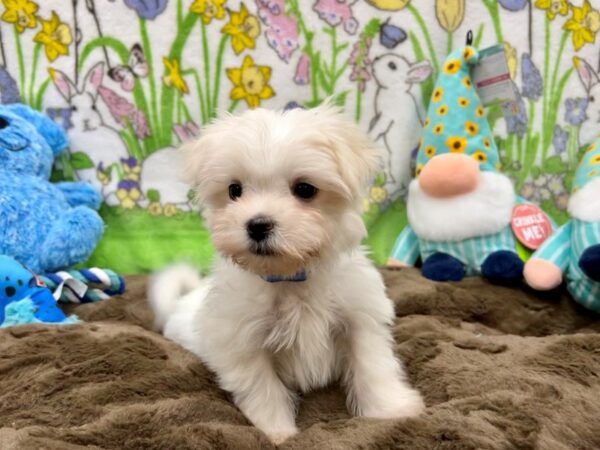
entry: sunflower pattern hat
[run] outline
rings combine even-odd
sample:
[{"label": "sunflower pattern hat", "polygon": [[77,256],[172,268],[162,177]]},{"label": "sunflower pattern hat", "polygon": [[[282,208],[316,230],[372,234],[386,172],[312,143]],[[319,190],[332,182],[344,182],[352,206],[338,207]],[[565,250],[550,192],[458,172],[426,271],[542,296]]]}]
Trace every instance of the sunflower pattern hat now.
[{"label": "sunflower pattern hat", "polygon": [[[417,156],[417,176],[440,155],[462,154],[461,158],[454,158],[470,168],[478,165],[479,169],[494,174],[499,170],[499,155],[479,96],[472,81],[470,73],[481,55],[472,47],[468,45],[449,54],[438,77],[431,99],[423,131],[423,136]],[[435,281],[459,281],[466,276],[480,275],[493,283],[506,284],[521,282],[523,275],[523,262],[517,251],[517,243],[508,218],[504,221],[499,221],[493,230],[486,227],[479,227],[475,221],[465,238],[449,236],[443,240],[432,234],[418,234],[410,217],[412,208],[418,208],[419,198],[409,196],[407,202],[408,222],[396,240],[388,260],[388,266],[413,266],[420,258],[422,276]],[[514,205],[524,202],[516,196]],[[452,213],[448,213],[448,220],[452,220]],[[472,157],[476,163],[469,164]]]},{"label": "sunflower pattern hat", "polygon": [[462,153],[471,156],[479,162],[481,171],[495,171],[500,169],[498,151],[485,115],[482,103],[472,83],[470,73],[472,66],[476,64],[479,58],[478,52],[472,46],[467,46],[449,53],[432,95],[423,129],[423,135],[417,156],[416,175],[418,176],[425,164],[434,156],[446,153]]},{"label": "sunflower pattern hat", "polygon": [[582,188],[586,184],[593,179],[600,177],[600,137],[587,147],[585,154],[584,154],[576,171],[573,187],[573,193]]}]

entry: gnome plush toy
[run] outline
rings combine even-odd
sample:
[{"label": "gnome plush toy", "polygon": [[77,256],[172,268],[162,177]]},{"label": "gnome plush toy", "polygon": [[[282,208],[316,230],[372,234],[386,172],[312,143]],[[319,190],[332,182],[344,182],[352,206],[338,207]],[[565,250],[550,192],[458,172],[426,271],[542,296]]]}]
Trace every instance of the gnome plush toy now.
[{"label": "gnome plush toy", "polygon": [[451,53],[445,62],[432,95],[417,157],[416,178],[411,181],[407,201],[408,225],[398,237],[387,265],[394,266],[414,265],[421,258],[423,276],[436,281],[457,281],[468,275],[481,275],[493,282],[506,283],[522,280],[523,263],[516,251],[516,242],[510,227],[512,210],[516,203],[516,197],[511,180],[499,171],[500,167],[498,152],[479,97],[473,86],[470,73],[479,56],[473,47],[468,46]]},{"label": "gnome plush toy", "polygon": [[590,309],[600,313],[600,136],[586,151],[576,172],[572,194],[569,200],[568,209],[571,219],[554,233],[532,256],[525,266],[524,275],[528,284],[536,290],[549,290],[561,285],[563,274],[566,274],[568,290],[577,302]]}]

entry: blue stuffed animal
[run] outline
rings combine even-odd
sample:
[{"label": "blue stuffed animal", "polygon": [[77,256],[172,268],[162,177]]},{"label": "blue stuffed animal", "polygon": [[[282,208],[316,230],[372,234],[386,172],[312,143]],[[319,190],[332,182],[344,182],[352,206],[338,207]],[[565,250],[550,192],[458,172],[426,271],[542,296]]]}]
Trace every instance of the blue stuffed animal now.
[{"label": "blue stuffed animal", "polygon": [[99,207],[101,200],[99,193],[89,184],[81,182],[50,183],[49,178],[54,158],[65,150],[68,144],[63,128],[45,116],[24,105],[0,105],[0,254],[10,255],[37,273],[52,272],[84,261],[90,256],[103,232],[103,222],[95,210]]},{"label": "blue stuffed animal", "polygon": [[0,255],[0,328],[17,325],[36,323],[74,323],[79,322],[75,316],[66,317],[62,311],[57,306],[56,301],[51,292],[37,276],[11,257],[4,255]]}]

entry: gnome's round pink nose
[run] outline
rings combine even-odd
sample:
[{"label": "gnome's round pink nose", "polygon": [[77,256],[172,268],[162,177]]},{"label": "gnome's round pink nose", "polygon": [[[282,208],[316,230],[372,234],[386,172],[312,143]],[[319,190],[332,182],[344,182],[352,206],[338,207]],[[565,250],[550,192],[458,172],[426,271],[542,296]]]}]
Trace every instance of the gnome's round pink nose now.
[{"label": "gnome's round pink nose", "polygon": [[418,178],[419,184],[423,191],[431,196],[444,198],[464,194],[475,190],[479,181],[479,165],[476,160],[471,157],[464,154],[450,153],[434,156],[423,168]]}]

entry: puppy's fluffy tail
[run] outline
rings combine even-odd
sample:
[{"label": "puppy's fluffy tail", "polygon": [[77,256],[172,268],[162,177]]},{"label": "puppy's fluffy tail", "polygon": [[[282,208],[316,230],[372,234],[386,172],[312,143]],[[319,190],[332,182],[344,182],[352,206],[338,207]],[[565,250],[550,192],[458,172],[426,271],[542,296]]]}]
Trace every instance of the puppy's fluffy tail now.
[{"label": "puppy's fluffy tail", "polygon": [[162,330],[171,314],[176,310],[176,304],[179,299],[200,285],[201,278],[198,272],[191,266],[187,264],[178,264],[169,267],[156,274],[151,278],[148,289],[148,300],[154,314],[154,325],[156,329]]}]

